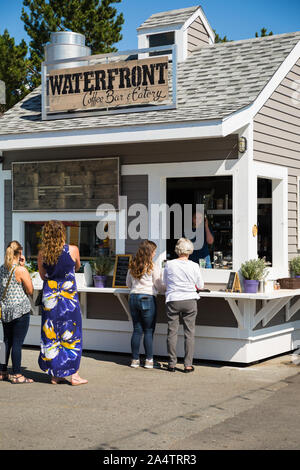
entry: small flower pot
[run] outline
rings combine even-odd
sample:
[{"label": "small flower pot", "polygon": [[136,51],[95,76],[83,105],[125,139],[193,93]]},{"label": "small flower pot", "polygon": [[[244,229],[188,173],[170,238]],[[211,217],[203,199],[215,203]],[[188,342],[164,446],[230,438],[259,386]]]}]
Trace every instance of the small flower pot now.
[{"label": "small flower pot", "polygon": [[106,282],[107,276],[94,275],[93,277],[94,281],[94,287],[100,288],[104,288],[106,284]]},{"label": "small flower pot", "polygon": [[244,292],[247,293],[257,293],[258,291],[259,281],[257,280],[250,280],[244,279]]}]

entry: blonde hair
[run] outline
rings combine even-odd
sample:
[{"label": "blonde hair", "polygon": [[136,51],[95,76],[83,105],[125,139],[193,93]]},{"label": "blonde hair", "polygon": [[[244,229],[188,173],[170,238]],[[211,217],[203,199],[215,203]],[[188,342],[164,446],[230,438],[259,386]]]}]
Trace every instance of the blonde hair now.
[{"label": "blonde hair", "polygon": [[56,264],[61,253],[66,240],[66,231],[65,227],[62,222],[55,220],[50,220],[43,226],[42,233],[42,241],[41,252],[44,263],[48,265],[54,265]]},{"label": "blonde hair", "polygon": [[175,253],[179,256],[185,255],[189,255],[193,253],[194,249],[193,243],[189,240],[185,238],[182,238],[178,240],[178,241],[175,248]]},{"label": "blonde hair", "polygon": [[131,261],[129,265],[129,270],[132,276],[136,279],[141,279],[145,273],[150,274],[153,270],[153,253],[158,246],[153,242],[148,240],[144,240],[140,245],[136,254]]},{"label": "blonde hair", "polygon": [[13,263],[15,257],[22,252],[23,248],[19,242],[17,241],[11,241],[6,250],[4,263],[5,267],[9,270],[11,270]]}]

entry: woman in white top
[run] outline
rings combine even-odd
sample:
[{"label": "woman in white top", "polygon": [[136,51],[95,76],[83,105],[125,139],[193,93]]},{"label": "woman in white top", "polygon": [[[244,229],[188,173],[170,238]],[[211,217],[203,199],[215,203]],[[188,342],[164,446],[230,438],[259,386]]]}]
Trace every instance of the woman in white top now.
[{"label": "woman in white top", "polygon": [[177,243],[175,249],[178,258],[167,262],[164,272],[164,283],[166,287],[166,299],[168,323],[168,330],[167,343],[169,358],[168,370],[175,373],[177,361],[176,351],[179,322],[179,317],[182,317],[184,332],[184,345],[185,349],[184,366],[185,373],[194,371],[192,364],[193,360],[194,348],[195,325],[197,313],[197,301],[199,297],[196,289],[202,289],[204,285],[199,265],[188,259],[193,250],[193,244],[189,239],[181,238]]},{"label": "woman in white top", "polygon": [[144,333],[144,346],[146,357],[145,368],[153,368],[153,336],[156,324],[156,298],[157,293],[163,290],[163,284],[161,278],[161,273],[159,267],[153,262],[156,252],[157,244],[148,240],[141,243],[137,252],[130,263],[126,281],[127,286],[130,288],[130,298],[129,300],[130,310],[133,322],[133,332],[131,340],[132,357],[131,366],[135,368],[140,366],[139,353],[141,338]]}]

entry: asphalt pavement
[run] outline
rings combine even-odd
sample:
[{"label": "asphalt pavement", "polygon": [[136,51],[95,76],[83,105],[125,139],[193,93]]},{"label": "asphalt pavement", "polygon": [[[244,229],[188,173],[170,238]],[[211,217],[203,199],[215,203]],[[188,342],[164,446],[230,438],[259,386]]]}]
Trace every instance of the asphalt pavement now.
[{"label": "asphalt pavement", "polygon": [[[0,382],[0,404],[1,408],[0,449],[15,450],[74,450],[201,450],[300,449],[300,370],[289,354],[246,367],[207,362],[196,362],[194,373],[183,374],[183,365],[179,364],[176,373],[170,373],[163,368],[150,370],[143,368],[133,369],[129,367],[130,357],[126,355],[92,352],[84,352],[79,373],[90,382],[86,385],[74,387],[67,382],[57,385],[50,384],[49,378],[37,367],[38,348],[24,348],[22,361],[24,374],[34,379],[36,383],[14,385],[8,382]],[[162,366],[166,364],[166,358],[159,358]]]}]

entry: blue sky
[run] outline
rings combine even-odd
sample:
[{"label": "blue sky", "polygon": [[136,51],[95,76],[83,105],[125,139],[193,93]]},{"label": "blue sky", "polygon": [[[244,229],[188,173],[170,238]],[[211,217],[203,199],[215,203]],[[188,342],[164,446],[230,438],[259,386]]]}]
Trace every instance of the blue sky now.
[{"label": "blue sky", "polygon": [[[230,39],[235,40],[253,37],[263,26],[277,34],[300,30],[300,0],[206,0],[202,1],[192,0],[153,0],[149,1],[135,0],[123,0],[116,8],[124,13],[125,21],[122,32],[123,40],[117,44],[119,50],[133,49],[137,47],[136,28],[153,13],[192,6],[201,5],[212,27],[222,36],[226,35]],[[23,27],[23,23],[20,19],[23,0],[0,0],[0,33],[2,34],[6,27],[18,44],[22,38],[29,42]]]}]

